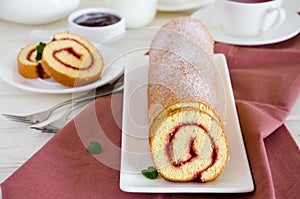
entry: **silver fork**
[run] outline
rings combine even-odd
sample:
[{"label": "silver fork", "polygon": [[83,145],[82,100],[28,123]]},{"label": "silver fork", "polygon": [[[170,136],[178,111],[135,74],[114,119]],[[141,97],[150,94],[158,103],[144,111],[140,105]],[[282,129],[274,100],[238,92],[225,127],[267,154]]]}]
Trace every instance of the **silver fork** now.
[{"label": "silver fork", "polygon": [[[27,115],[22,115],[2,114],[3,116],[12,121],[31,124],[36,124],[44,121],[47,120],[54,111],[66,105],[68,105],[79,100],[83,100],[87,98],[86,95],[94,94],[92,93],[95,91],[90,91],[89,93],[75,98],[66,100],[46,110],[39,112],[34,113]],[[97,93],[101,93],[102,92],[104,93],[124,83],[117,81],[123,77],[123,74],[119,79],[112,84],[108,84],[100,87],[96,89],[96,95],[92,97],[97,97]]]},{"label": "silver fork", "polygon": [[89,103],[88,102],[92,100],[85,100],[87,101],[79,102],[75,103],[69,110],[65,112],[62,116],[55,120],[43,126],[32,126],[29,128],[41,131],[43,133],[55,133],[59,131],[69,120],[69,117],[72,112],[76,109],[80,107],[83,103],[83,102]]},{"label": "silver fork", "polygon": [[71,99],[64,101],[46,110],[44,110],[40,112],[33,113],[28,115],[17,115],[5,114],[1,114],[4,116],[8,119],[15,122],[19,122],[23,123],[34,124],[47,120],[54,111],[66,105],[70,104],[73,100]]},{"label": "silver fork", "polygon": [[69,116],[73,111],[79,107],[81,107],[81,106],[84,102],[85,104],[91,101],[96,97],[99,97],[111,94],[112,93],[116,93],[122,91],[124,87],[123,84],[120,84],[114,89],[99,93],[94,96],[83,98],[75,102],[73,106],[59,118],[43,126],[38,127],[36,126],[29,127],[32,129],[39,130],[44,133],[55,133],[59,131],[67,122],[69,120]]}]

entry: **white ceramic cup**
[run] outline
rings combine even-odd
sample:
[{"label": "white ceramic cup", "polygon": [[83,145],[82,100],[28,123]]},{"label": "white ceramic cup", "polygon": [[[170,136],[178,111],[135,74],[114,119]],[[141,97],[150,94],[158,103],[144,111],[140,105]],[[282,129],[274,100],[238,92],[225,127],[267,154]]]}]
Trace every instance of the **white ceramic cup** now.
[{"label": "white ceramic cup", "polygon": [[[104,41],[110,40],[112,41],[122,35],[125,31],[125,20],[123,16],[118,12],[117,11],[105,8],[85,8],[76,11],[70,14],[68,18],[68,27],[70,32],[81,36],[87,39],[92,42],[101,43],[106,42]],[[74,22],[74,18],[75,19],[80,16],[90,13],[98,13],[96,12],[105,13],[106,13],[114,15],[120,18],[120,19],[121,20],[116,23],[110,25],[104,26],[100,26],[92,27],[80,25]]]},{"label": "white ceramic cup", "polygon": [[111,9],[113,9],[121,13],[125,18],[126,28],[139,28],[144,27],[151,23],[153,19],[154,19],[156,15],[157,5],[157,0],[105,0],[105,6]]},{"label": "white ceramic cup", "polygon": [[282,0],[272,0],[264,2],[254,3],[249,3],[237,2],[233,0],[215,0],[215,4],[217,11],[218,19],[223,29],[227,32],[236,36],[249,37],[257,36],[273,27],[274,29],[282,24],[286,17],[286,14],[283,8],[281,8]]}]

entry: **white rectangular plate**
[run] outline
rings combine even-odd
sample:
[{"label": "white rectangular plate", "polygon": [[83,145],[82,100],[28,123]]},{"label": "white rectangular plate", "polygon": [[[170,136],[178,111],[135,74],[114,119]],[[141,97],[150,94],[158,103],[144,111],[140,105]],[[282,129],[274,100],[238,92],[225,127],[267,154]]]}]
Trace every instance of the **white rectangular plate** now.
[{"label": "white rectangular plate", "polygon": [[227,193],[250,192],[254,190],[253,182],[240,128],[229,74],[225,56],[222,54],[215,54],[215,62],[225,82],[226,101],[225,132],[228,140],[230,155],[230,159],[223,173],[215,181],[204,183],[191,182],[185,183],[180,183],[167,181],[160,177],[153,180],[145,178],[140,172],[153,164],[149,151],[147,117],[147,88],[148,58],[140,52],[133,56],[129,61],[125,69],[125,83],[123,109],[122,144],[121,160],[120,183],[121,190],[128,192],[168,193]]}]

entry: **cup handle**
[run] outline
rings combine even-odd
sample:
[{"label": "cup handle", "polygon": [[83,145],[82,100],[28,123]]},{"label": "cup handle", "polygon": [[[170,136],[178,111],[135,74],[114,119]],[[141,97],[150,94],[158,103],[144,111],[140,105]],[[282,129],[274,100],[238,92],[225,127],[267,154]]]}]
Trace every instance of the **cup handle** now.
[{"label": "cup handle", "polygon": [[[266,13],[265,17],[264,18],[264,22],[263,20],[261,32],[264,32],[270,28],[275,29],[279,27],[284,21],[286,17],[286,13],[284,9],[282,8],[270,8]],[[277,16],[274,22],[271,24],[270,25],[266,24],[266,20],[268,16],[274,13],[275,11],[277,14]]]}]

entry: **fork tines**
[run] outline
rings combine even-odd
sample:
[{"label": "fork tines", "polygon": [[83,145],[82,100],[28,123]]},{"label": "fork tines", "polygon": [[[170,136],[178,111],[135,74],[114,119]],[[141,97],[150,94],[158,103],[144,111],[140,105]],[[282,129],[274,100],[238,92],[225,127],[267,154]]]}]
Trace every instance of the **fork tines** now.
[{"label": "fork tines", "polygon": [[51,128],[39,127],[35,127],[33,126],[29,128],[33,129],[38,130],[42,132],[43,133],[56,133],[61,129],[57,128]]},{"label": "fork tines", "polygon": [[30,124],[34,124],[34,122],[33,122],[25,116],[21,116],[6,114],[2,114],[3,116],[12,121],[26,123]]}]

